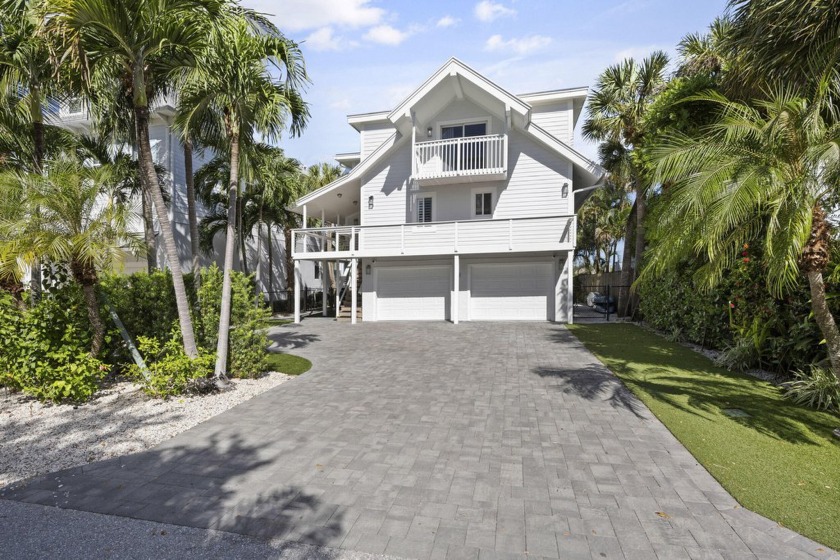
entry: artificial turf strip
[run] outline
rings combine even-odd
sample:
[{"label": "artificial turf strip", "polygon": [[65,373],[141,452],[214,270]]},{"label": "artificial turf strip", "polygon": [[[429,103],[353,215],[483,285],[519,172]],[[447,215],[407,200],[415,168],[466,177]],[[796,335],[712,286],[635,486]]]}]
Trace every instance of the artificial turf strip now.
[{"label": "artificial turf strip", "polygon": [[312,363],[308,360],[304,358],[290,354],[275,352],[269,352],[267,359],[269,370],[281,372],[288,375],[296,376],[304,373],[312,367]]},{"label": "artificial turf strip", "polygon": [[[716,367],[706,357],[634,325],[626,324],[570,325],[574,335],[608,367],[612,370],[740,504],[787,527],[836,550],[840,550],[840,442],[830,432],[840,426],[840,416],[794,405],[783,397],[779,389],[768,383]],[[741,409],[751,416],[731,419],[721,409]]]}]

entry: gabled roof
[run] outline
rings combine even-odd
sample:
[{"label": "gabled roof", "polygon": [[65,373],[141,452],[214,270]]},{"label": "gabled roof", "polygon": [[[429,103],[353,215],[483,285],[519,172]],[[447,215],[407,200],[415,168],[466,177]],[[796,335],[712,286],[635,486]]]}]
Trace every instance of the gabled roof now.
[{"label": "gabled roof", "polygon": [[519,98],[503,89],[480,74],[453,56],[437,71],[392,111],[388,114],[388,119],[396,125],[402,118],[410,118],[410,110],[434,89],[439,84],[450,77],[457,76],[466,80],[497,99],[528,121],[531,107]]},{"label": "gabled roof", "polygon": [[[301,213],[303,205],[308,204],[329,193],[340,193],[358,181],[377,163],[388,156],[408,138],[400,129],[399,122],[410,119],[412,109],[440,83],[452,77],[463,78],[520,116],[515,125],[527,135],[573,163],[573,181],[579,190],[601,184],[606,176],[605,170],[530,120],[531,105],[519,97],[513,95],[482,76],[456,58],[452,58],[392,111],[348,115],[348,122],[357,129],[367,123],[391,121],[398,129],[381,145],[366,157],[347,174],[329,184],[298,199],[293,210]],[[582,104],[587,92],[585,87],[526,94],[522,96],[533,101],[535,105],[565,99],[571,99]],[[337,205],[332,198],[330,206]]]},{"label": "gabled roof", "polygon": [[326,185],[299,198],[292,209],[294,211],[300,211],[303,205],[315,200],[328,193],[336,191],[345,185],[360,180],[363,174],[366,172],[377,162],[390,154],[397,146],[401,144],[404,137],[398,132],[394,132],[388,139],[345,175]]}]

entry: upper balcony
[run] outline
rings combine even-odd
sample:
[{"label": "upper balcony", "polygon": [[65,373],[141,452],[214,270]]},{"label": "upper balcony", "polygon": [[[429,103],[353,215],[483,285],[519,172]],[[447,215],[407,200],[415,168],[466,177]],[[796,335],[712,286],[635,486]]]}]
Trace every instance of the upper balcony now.
[{"label": "upper balcony", "polygon": [[335,259],[401,256],[425,256],[463,254],[487,254],[556,251],[574,250],[576,231],[576,216],[551,216],[544,217],[455,221],[368,226],[350,226],[298,229],[292,231],[293,257],[297,259]]},{"label": "upper balcony", "polygon": [[508,150],[508,139],[506,134],[499,135],[487,135],[438,140],[415,143],[412,176],[419,184],[428,185],[495,180],[504,180],[507,176]]}]

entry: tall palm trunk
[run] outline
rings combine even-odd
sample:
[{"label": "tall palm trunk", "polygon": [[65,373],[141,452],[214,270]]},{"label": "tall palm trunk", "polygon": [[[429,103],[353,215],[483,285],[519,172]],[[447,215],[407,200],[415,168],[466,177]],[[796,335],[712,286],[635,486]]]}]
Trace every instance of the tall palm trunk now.
[{"label": "tall palm trunk", "polygon": [[96,271],[92,266],[77,262],[71,262],[70,266],[73,277],[76,282],[81,285],[88,316],[93,335],[91,344],[90,355],[94,357],[98,356],[102,349],[104,341],[105,329],[99,311],[99,305],[96,293],[96,287],[98,280]]},{"label": "tall palm trunk", "polygon": [[293,257],[292,256],[292,234],[291,236],[292,227],[288,224],[284,226],[284,234],[285,250],[284,254],[285,260],[286,282],[286,290],[288,291],[294,289],[295,278]]},{"label": "tall palm trunk", "polygon": [[[141,172],[141,179],[144,189],[149,193],[155,208],[160,225],[173,282],[176,302],[184,349],[187,356],[192,359],[197,358],[198,354],[180,260],[166,206],[160,188],[154,166],[149,135],[149,106],[134,104],[138,149],[138,159]],[[139,85],[135,82],[135,88]]]},{"label": "tall palm trunk", "polygon": [[229,343],[231,300],[231,274],[233,266],[236,233],[235,229],[238,185],[239,181],[239,141],[238,132],[230,134],[230,170],[227,229],[226,233],[221,304],[218,334],[216,363],[214,370],[214,374],[217,384],[224,386],[226,382],[226,371]]},{"label": "tall palm trunk", "polygon": [[830,259],[830,248],[831,237],[830,226],[826,219],[826,214],[819,206],[815,206],[812,213],[812,221],[811,234],[800,258],[800,267],[805,273],[809,283],[811,298],[811,307],[816,321],[825,340],[832,372],[835,378],[840,383],[840,332],[828,305],[823,275]]},{"label": "tall palm trunk", "polygon": [[[239,246],[242,270],[247,276],[249,273],[247,258],[246,235],[243,217],[243,207],[244,198],[240,197],[236,206],[237,210],[237,229],[239,233]],[[244,195],[244,189],[242,194]]]},{"label": "tall palm trunk", "polygon": [[191,139],[187,136],[184,141],[185,179],[187,193],[188,213],[192,259],[192,270],[194,278],[194,283],[196,292],[200,284],[199,263],[199,238],[193,168],[193,148]]},{"label": "tall palm trunk", "polygon": [[144,239],[146,247],[147,272],[152,273],[157,267],[157,252],[153,224],[152,203],[148,191],[144,188],[141,194],[143,220],[144,224]]},{"label": "tall palm trunk", "polygon": [[618,313],[623,316],[628,315],[629,294],[630,296],[629,287],[633,282],[632,265],[633,245],[630,241],[634,239],[635,223],[636,202],[634,202],[626,222],[622,258],[622,267],[620,277],[621,286],[619,291],[618,306]]},{"label": "tall palm trunk", "polygon": [[640,186],[636,188],[636,206],[635,257],[635,262],[633,279],[637,278],[639,273],[642,269],[643,263],[642,263],[645,247],[645,230],[644,221],[646,218],[647,205],[645,189]]},{"label": "tall palm trunk", "polygon": [[[33,148],[33,169],[36,174],[41,174],[43,169],[43,161],[45,150],[45,143],[42,106],[41,100],[40,89],[36,84],[31,88],[30,95],[30,107],[32,126]],[[31,296],[32,302],[37,302],[40,298],[42,281],[41,264],[40,256],[36,255],[31,267],[30,286]],[[36,218],[40,211],[36,208],[35,210]]]}]

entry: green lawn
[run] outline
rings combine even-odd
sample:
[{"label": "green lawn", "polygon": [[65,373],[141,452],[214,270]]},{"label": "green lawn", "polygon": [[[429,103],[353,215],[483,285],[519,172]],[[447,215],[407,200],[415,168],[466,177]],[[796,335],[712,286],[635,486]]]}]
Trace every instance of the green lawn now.
[{"label": "green lawn", "polygon": [[290,375],[296,376],[306,372],[312,367],[312,363],[308,360],[304,358],[290,354],[275,352],[269,352],[268,359],[268,370],[281,372]]},{"label": "green lawn", "polygon": [[269,326],[280,326],[293,323],[292,319],[271,318],[267,321]]},{"label": "green lawn", "polygon": [[[744,506],[830,547],[840,551],[840,441],[832,436],[832,430],[840,426],[840,416],[797,406],[783,398],[779,389],[770,384],[716,367],[711,361],[693,351],[633,325],[625,324],[571,325],[570,330],[637,395],[723,486]],[[749,413],[749,418],[730,418],[720,411],[733,408]]]}]

